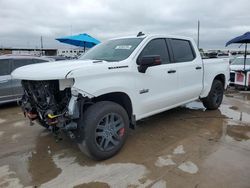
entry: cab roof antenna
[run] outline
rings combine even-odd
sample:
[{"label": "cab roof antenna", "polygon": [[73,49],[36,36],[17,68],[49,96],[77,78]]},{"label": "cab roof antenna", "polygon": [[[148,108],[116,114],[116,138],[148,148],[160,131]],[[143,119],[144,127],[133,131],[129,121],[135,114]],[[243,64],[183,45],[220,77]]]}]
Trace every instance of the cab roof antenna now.
[{"label": "cab roof antenna", "polygon": [[144,33],[140,31],[137,35],[137,37],[139,37],[145,35]]}]

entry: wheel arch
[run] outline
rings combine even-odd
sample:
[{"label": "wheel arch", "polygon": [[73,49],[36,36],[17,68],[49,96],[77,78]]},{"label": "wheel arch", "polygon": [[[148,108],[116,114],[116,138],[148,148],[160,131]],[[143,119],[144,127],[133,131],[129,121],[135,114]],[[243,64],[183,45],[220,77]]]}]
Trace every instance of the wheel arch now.
[{"label": "wheel arch", "polygon": [[226,78],[224,74],[219,74],[216,76],[215,77],[213,81],[216,80],[218,80],[222,82],[223,84],[224,89],[225,88],[226,80]]},{"label": "wheel arch", "polygon": [[135,119],[133,115],[133,109],[132,102],[130,98],[127,93],[121,92],[113,92],[109,93],[103,94],[102,95],[95,97],[91,100],[94,102],[107,101],[111,101],[116,103],[122,106],[126,111],[128,115],[130,122],[130,127],[133,128],[134,128],[135,124]]},{"label": "wheel arch", "polygon": [[212,85],[212,82],[213,84],[214,80],[218,80],[222,82],[223,84],[224,89],[226,89],[227,85],[226,77],[225,74],[221,73],[219,73],[215,75],[209,82],[205,83],[204,82],[204,86],[203,90],[200,95],[200,98],[204,98],[207,97],[207,96],[209,93],[211,89]]}]

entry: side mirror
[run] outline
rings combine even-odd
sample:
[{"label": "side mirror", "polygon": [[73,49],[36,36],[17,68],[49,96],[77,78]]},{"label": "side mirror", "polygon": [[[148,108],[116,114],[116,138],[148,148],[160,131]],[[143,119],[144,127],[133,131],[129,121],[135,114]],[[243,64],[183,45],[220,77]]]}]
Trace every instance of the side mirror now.
[{"label": "side mirror", "polygon": [[145,73],[148,67],[159,65],[161,64],[161,59],[159,55],[151,55],[149,56],[142,56],[142,57],[138,59],[137,64],[139,65],[138,67],[138,71],[142,73]]}]

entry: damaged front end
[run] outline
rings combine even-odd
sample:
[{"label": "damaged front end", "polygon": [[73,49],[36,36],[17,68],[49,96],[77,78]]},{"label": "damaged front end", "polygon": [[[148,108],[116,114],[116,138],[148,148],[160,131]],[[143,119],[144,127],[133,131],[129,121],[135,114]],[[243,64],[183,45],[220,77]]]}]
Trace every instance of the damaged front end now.
[{"label": "damaged front end", "polygon": [[85,100],[82,96],[78,95],[72,95],[71,90],[73,83],[73,79],[65,79],[63,80],[55,80],[39,81],[35,81],[23,80],[22,85],[24,89],[24,94],[20,102],[20,104],[24,112],[24,115],[30,119],[31,123],[36,120],[43,126],[49,129],[58,136],[59,130],[67,131],[72,139],[75,135],[71,132],[77,129],[77,122],[80,116],[81,103]]}]

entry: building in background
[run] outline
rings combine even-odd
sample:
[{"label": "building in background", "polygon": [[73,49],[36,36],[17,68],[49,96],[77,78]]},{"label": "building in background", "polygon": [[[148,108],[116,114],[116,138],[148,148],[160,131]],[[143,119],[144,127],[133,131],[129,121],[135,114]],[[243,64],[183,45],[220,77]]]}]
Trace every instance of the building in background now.
[{"label": "building in background", "polygon": [[57,51],[57,55],[60,56],[66,57],[69,58],[77,58],[83,54],[84,54],[84,50],[81,48],[72,48],[68,49],[58,49]]},{"label": "building in background", "polygon": [[8,54],[19,55],[27,55],[44,56],[56,56],[57,54],[57,49],[54,49],[50,48],[52,49],[47,48],[42,49],[26,48],[0,48],[0,55]]}]

